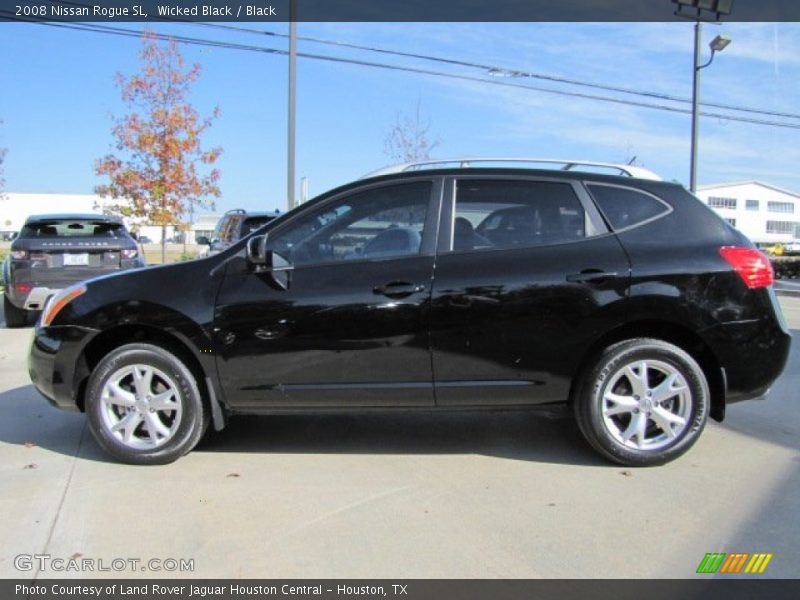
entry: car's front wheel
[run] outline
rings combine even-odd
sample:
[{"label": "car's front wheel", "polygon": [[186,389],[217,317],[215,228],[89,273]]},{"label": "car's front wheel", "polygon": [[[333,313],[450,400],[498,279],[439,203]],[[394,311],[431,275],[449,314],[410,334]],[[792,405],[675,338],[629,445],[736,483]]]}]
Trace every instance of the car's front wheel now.
[{"label": "car's front wheel", "polygon": [[637,338],[611,345],[587,367],[576,390],[574,408],[580,429],[587,441],[604,456],[618,463],[630,466],[646,466],[663,464],[683,454],[696,442],[706,423],[709,410],[710,395],[706,377],[695,359],[679,347],[657,339]]},{"label": "car's front wheel", "polygon": [[160,347],[148,344],[129,344],[116,349],[101,360],[91,374],[86,393],[86,409],[90,430],[101,447],[120,461],[133,464],[165,464],[175,460],[193,449],[203,435],[208,423],[208,418],[197,383],[192,373],[178,357]]}]

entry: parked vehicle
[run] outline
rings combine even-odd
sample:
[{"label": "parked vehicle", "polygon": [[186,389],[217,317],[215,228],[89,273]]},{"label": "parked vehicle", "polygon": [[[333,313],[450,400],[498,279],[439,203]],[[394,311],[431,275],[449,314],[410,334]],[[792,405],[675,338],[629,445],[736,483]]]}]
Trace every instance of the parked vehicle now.
[{"label": "parked vehicle", "polygon": [[762,249],[770,256],[783,256],[786,252],[786,248],[784,244],[780,243],[776,243],[765,247]]},{"label": "parked vehicle", "polygon": [[800,240],[796,239],[783,245],[783,254],[789,256],[795,256],[800,255]]},{"label": "parked vehicle", "polygon": [[112,273],[143,266],[135,243],[118,217],[95,214],[51,214],[28,217],[20,232],[11,245],[9,254],[3,264],[5,286],[4,299],[5,322],[10,328],[26,325],[29,315],[42,310],[48,298],[76,283],[102,274]]},{"label": "parked vehicle", "polygon": [[216,226],[211,239],[201,236],[196,239],[198,244],[209,246],[207,256],[217,254],[259,229],[278,216],[279,212],[248,212],[241,209],[235,209],[225,213]]},{"label": "parked vehicle", "polygon": [[[681,186],[634,167],[568,162],[561,169],[481,168],[472,160],[469,167],[439,168],[433,163],[406,164],[331,191],[271,221],[258,233],[209,258],[95,279],[64,290],[51,299],[36,329],[28,366],[35,386],[58,407],[85,411],[94,437],[103,448],[121,461],[140,464],[169,463],[192,449],[211,421],[220,430],[232,415],[400,409],[437,410],[569,407],[589,444],[607,459],[631,466],[658,465],[680,456],[696,442],[709,416],[721,422],[729,404],[765,395],[786,364],[791,339],[775,296],[770,262],[752,243]],[[624,175],[603,175],[592,171],[612,167]]]}]

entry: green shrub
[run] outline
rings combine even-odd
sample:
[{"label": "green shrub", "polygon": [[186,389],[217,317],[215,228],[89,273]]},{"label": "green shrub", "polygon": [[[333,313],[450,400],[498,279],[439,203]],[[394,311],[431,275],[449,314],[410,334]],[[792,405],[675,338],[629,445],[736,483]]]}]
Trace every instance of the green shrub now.
[{"label": "green shrub", "polygon": [[771,257],[771,261],[775,272],[775,277],[778,279],[788,279],[800,277],[800,257],[791,256],[789,257]]}]

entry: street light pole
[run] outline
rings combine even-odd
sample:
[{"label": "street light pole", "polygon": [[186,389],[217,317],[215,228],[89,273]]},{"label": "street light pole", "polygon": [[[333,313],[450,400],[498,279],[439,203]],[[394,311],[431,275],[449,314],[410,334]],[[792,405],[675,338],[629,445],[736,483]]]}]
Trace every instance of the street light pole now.
[{"label": "street light pole", "polygon": [[288,102],[287,181],[287,207],[290,211],[295,205],[295,146],[296,112],[296,45],[297,41],[296,24],[296,7],[295,0],[290,0],[289,43]]},{"label": "street light pole", "polygon": [[672,3],[677,5],[676,16],[695,20],[694,39],[692,111],[690,161],[690,190],[695,193],[697,181],[697,161],[699,118],[700,70],[710,65],[716,52],[721,51],[730,43],[730,38],[720,35],[716,36],[710,45],[711,56],[708,62],[702,65],[700,63],[700,52],[702,36],[702,20],[718,23],[723,15],[730,15],[733,8],[734,0],[671,0]]},{"label": "street light pole", "polygon": [[690,190],[692,193],[696,192],[698,129],[699,121],[698,117],[699,107],[700,59],[700,49],[702,34],[702,23],[696,20],[694,31],[693,77],[692,110],[691,137],[690,164]]}]

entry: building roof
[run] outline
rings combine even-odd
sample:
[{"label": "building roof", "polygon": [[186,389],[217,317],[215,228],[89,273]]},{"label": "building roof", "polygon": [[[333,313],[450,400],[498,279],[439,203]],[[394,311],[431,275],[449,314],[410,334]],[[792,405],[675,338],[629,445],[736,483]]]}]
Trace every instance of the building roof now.
[{"label": "building roof", "polygon": [[747,181],[720,183],[700,186],[696,189],[700,191],[710,190],[714,189],[728,187],[735,187],[747,185],[756,185],[776,191],[796,198],[800,198],[800,193],[795,192],[756,180],[749,180]]}]

